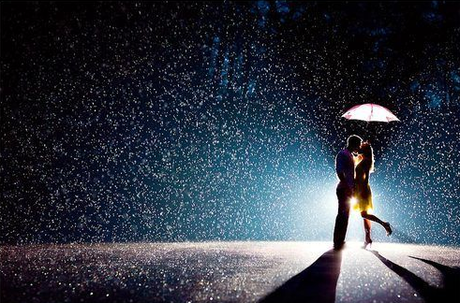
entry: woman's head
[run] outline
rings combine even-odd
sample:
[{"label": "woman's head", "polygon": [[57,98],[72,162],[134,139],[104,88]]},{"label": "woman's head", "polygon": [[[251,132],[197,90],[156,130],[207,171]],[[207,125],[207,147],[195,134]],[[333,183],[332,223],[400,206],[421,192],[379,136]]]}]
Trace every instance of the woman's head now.
[{"label": "woman's head", "polygon": [[374,156],[372,147],[369,142],[366,141],[360,144],[359,153],[363,156],[363,160],[364,160],[366,159],[370,161],[371,165],[370,170],[371,172],[374,171]]}]

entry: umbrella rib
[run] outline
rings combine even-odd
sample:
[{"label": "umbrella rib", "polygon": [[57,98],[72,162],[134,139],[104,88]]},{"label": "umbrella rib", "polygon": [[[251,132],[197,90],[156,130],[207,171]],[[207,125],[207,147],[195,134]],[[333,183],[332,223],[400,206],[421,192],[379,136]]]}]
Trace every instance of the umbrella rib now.
[{"label": "umbrella rib", "polygon": [[369,117],[369,121],[371,121],[373,114],[373,105],[371,102],[370,106],[371,104],[371,112]]}]

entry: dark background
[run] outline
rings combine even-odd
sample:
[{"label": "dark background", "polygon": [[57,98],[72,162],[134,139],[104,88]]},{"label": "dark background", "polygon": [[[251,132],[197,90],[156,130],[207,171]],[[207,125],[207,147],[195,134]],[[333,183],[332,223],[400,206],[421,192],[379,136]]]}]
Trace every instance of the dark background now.
[{"label": "dark background", "polygon": [[[394,225],[395,241],[460,245],[459,169],[460,27],[460,4],[447,2],[319,3],[296,3],[287,1],[225,2],[219,3],[152,2],[67,3],[1,2],[1,168],[0,243],[135,241],[232,240],[330,240],[336,210],[334,156],[353,132],[373,143],[377,168],[371,179],[376,214]],[[372,102],[388,107],[402,122],[370,123],[346,120],[340,117],[351,105]],[[348,236],[363,237],[357,214]],[[375,227],[376,239],[383,238],[383,231]]]}]

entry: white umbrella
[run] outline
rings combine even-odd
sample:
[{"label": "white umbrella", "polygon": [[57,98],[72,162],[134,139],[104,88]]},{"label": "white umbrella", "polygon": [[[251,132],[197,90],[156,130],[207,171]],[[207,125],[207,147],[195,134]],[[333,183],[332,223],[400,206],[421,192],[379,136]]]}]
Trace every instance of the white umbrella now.
[{"label": "white umbrella", "polygon": [[365,104],[357,105],[351,108],[341,116],[350,120],[360,120],[369,122],[373,121],[377,122],[381,122],[400,121],[391,111],[384,107],[379,105],[370,103]]}]

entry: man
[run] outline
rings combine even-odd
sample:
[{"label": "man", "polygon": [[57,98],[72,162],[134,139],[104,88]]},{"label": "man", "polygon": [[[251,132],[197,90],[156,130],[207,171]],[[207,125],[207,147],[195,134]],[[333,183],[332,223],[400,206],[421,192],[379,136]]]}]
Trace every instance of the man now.
[{"label": "man", "polygon": [[353,153],[357,152],[361,144],[362,140],[358,135],[351,135],[347,140],[347,147],[339,152],[336,157],[336,172],[339,179],[340,180],[337,186],[336,192],[338,200],[338,212],[335,223],[334,232],[334,249],[341,249],[345,242],[345,237],[348,224],[350,209],[350,201],[353,195],[355,169],[352,152]]}]

